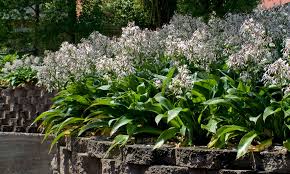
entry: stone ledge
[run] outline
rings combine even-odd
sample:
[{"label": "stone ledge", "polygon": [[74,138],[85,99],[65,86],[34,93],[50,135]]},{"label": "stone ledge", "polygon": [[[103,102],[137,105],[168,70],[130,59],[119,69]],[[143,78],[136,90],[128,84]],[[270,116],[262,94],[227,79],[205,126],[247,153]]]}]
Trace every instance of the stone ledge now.
[{"label": "stone ledge", "polygon": [[[152,145],[128,145],[124,147],[115,149],[106,156],[104,156],[112,143],[108,140],[102,139],[82,138],[84,139],[71,139],[61,143],[68,150],[77,155],[81,153],[83,157],[100,161],[100,163],[102,174],[123,174],[127,173],[136,174],[170,173],[205,174],[244,174],[269,173],[277,174],[290,173],[290,158],[287,150],[282,147],[275,147],[273,150],[269,151],[251,153],[240,159],[236,160],[236,150],[209,149],[205,147],[185,147],[177,148],[166,146],[154,150]],[[72,165],[76,162],[72,161]]]}]

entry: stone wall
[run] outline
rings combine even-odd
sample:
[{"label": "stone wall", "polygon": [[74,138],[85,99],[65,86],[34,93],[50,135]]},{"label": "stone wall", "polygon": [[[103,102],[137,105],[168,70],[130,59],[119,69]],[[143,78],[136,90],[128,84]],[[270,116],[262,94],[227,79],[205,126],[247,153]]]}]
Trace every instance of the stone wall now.
[{"label": "stone wall", "polygon": [[82,138],[84,139],[79,139],[67,140],[66,143],[60,143],[57,150],[57,154],[52,163],[53,174],[139,174],[254,174],[259,173],[270,174],[275,174],[290,173],[290,159],[286,149],[280,147],[276,147],[270,151],[267,151],[259,153],[253,153],[248,155],[242,159],[236,160],[236,150],[211,150],[204,147],[181,148],[163,147],[159,149],[153,150],[152,146],[148,145],[128,145],[125,147],[120,149],[116,149],[106,155],[107,150],[112,143],[109,141],[104,141]]},{"label": "stone wall", "polygon": [[18,87],[14,89],[10,88],[4,89],[0,89],[0,132],[24,132],[33,133],[37,132],[37,125],[30,126],[34,119],[41,113],[48,110],[51,105],[51,99],[56,93],[50,93],[43,89],[39,87],[33,86],[27,86],[25,87]]}]

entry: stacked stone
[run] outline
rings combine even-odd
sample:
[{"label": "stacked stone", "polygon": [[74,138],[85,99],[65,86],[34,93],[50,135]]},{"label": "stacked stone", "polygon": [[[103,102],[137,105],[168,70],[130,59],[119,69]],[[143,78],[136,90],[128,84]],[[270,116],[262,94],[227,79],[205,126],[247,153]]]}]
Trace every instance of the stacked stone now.
[{"label": "stacked stone", "polygon": [[108,155],[106,153],[112,142],[108,141],[100,141],[84,138],[83,139],[71,140],[67,140],[66,143],[60,143],[57,154],[52,163],[53,174],[134,174],[256,174],[260,173],[275,174],[290,173],[290,159],[286,149],[279,147],[271,151],[259,152],[250,154],[241,159],[236,160],[236,150],[213,150],[202,147],[178,148],[168,147],[164,147],[154,150],[152,146],[144,145],[129,145],[123,148],[113,150]]},{"label": "stacked stone", "polygon": [[36,133],[38,132],[37,128],[38,126],[37,124],[30,126],[36,117],[41,113],[48,110],[52,103],[51,100],[55,93],[49,93],[44,89],[39,87],[33,86],[27,86],[23,87],[18,87],[13,89],[11,88],[4,89],[0,89],[0,132],[19,132]]}]

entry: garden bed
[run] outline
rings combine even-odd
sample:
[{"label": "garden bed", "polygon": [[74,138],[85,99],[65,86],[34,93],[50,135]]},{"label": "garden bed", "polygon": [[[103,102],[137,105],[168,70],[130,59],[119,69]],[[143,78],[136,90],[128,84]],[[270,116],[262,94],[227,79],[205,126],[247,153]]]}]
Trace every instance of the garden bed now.
[{"label": "garden bed", "polygon": [[53,162],[53,169],[55,173],[63,173],[102,174],[119,174],[123,173],[138,174],[205,174],[209,173],[212,174],[225,174],[276,173],[290,173],[290,157],[285,148],[277,146],[268,151],[251,153],[240,159],[236,160],[236,150],[230,150],[209,149],[204,147],[176,148],[168,146],[153,150],[153,146],[149,145],[127,145],[122,148],[116,149],[107,154],[106,153],[111,144],[108,140],[101,140],[90,138],[82,138],[78,139],[68,139],[64,142],[60,142],[58,148],[58,152]]}]

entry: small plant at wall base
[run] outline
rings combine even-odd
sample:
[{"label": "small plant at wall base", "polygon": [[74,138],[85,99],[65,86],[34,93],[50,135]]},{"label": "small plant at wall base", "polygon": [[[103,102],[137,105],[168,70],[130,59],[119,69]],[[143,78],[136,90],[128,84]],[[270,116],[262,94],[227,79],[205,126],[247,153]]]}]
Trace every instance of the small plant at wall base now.
[{"label": "small plant at wall base", "polygon": [[7,55],[2,59],[2,63],[0,77],[1,75],[1,85],[4,87],[17,87],[17,86],[30,84],[35,85],[37,82],[37,70],[36,70],[40,63],[39,61],[40,61],[38,57],[31,56],[27,56],[21,57],[15,54],[13,55]]},{"label": "small plant at wall base", "polygon": [[[52,146],[60,139],[65,136],[94,136],[105,135],[115,139],[112,148],[118,145],[124,145],[144,137],[153,137],[156,149],[167,143],[173,143],[177,146],[208,145],[209,148],[233,148],[238,150],[237,159],[251,151],[260,151],[268,148],[274,144],[283,144],[289,151],[290,111],[289,87],[290,77],[289,52],[287,36],[289,30],[286,25],[289,16],[282,7],[276,11],[263,11],[257,10],[251,14],[244,15],[228,14],[224,20],[211,16],[206,24],[202,19],[176,14],[172,19],[171,23],[156,31],[144,30],[130,23],[123,31],[120,37],[110,39],[96,32],[76,46],[64,42],[59,51],[46,53],[42,64],[36,68],[37,72],[38,84],[45,86],[50,90],[59,90],[60,92],[54,100],[54,104],[50,110],[40,115],[34,122],[40,121],[47,138],[50,134],[55,136]],[[269,16],[275,16],[275,20],[269,20]],[[279,26],[279,32],[275,29]]]}]

